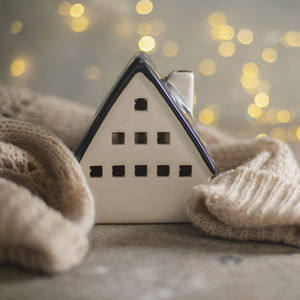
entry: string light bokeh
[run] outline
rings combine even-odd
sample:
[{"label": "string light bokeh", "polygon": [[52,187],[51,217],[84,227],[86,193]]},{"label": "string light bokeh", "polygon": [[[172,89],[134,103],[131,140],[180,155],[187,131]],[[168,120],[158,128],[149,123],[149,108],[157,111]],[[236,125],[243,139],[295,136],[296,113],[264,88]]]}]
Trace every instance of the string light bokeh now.
[{"label": "string light bokeh", "polygon": [[191,0],[187,1],[172,0],[158,1],[145,0],[129,1],[122,0],[52,1],[27,1],[7,0],[2,2],[0,29],[2,39],[0,81],[6,84],[26,85],[35,90],[56,95],[97,107],[111,88],[124,65],[137,50],[148,52],[164,75],[175,69],[189,69],[195,73],[194,117],[204,124],[227,128],[248,128],[255,137],[269,136],[292,143],[300,143],[300,89],[298,81],[300,77],[300,20],[297,13],[300,9],[300,2],[289,0],[284,2],[280,1],[265,0],[264,3],[256,1],[237,2],[232,0],[218,1]]}]

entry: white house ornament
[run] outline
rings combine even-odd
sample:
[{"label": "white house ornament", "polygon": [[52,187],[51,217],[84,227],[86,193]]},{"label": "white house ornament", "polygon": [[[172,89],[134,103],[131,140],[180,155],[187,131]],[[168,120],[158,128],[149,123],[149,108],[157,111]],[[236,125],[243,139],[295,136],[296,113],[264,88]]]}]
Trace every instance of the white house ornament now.
[{"label": "white house ornament", "polygon": [[85,135],[76,152],[76,156],[80,163],[89,185],[95,198],[96,218],[96,223],[162,223],[189,222],[185,210],[185,203],[191,196],[193,186],[207,182],[215,172],[215,164],[196,126],[193,116],[194,77],[192,72],[186,71],[175,71],[165,78],[161,75],[149,57],[141,51],[130,62],[122,73],[114,87],[100,107],[94,120]]}]

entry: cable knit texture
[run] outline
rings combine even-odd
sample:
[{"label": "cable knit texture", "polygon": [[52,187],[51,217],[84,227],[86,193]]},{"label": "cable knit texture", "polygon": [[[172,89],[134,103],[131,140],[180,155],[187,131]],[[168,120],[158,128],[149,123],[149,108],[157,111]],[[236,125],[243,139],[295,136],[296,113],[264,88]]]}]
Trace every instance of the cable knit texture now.
[{"label": "cable knit texture", "polygon": [[215,157],[218,170],[218,174],[207,184],[194,187],[192,197],[187,204],[187,213],[193,223],[211,235],[230,239],[247,240],[262,240],[274,242],[282,242],[300,247],[300,174],[298,165],[290,149],[285,143],[268,138],[262,138],[252,141],[244,141],[236,140],[213,130],[206,129],[206,140],[211,144]]},{"label": "cable knit texture", "polygon": [[[52,97],[35,94],[26,89],[20,88],[0,86],[0,260],[51,273],[66,270],[80,262],[88,247],[87,235],[94,221],[94,212],[93,199],[79,165],[69,149],[74,150],[94,115],[90,109]],[[267,138],[241,141],[210,127],[198,126],[211,148],[215,156],[218,173],[208,184],[195,186],[193,196],[187,203],[187,213],[194,224],[211,235],[230,239],[245,240],[263,240],[300,246],[300,176],[298,166],[288,146],[284,143]]]},{"label": "cable knit texture", "polygon": [[[87,235],[93,225],[94,215],[94,206],[93,199],[79,165],[72,152],[66,147],[62,141],[41,127],[19,120],[24,120],[43,125],[59,136],[71,147],[82,131],[81,127],[87,123],[86,116],[91,116],[91,111],[52,98],[42,97],[23,89],[0,87],[0,128],[0,261],[7,261],[34,269],[50,273],[64,271],[77,264],[87,252],[88,246]],[[71,120],[75,117],[75,125]],[[7,119],[13,118],[18,120]]]}]

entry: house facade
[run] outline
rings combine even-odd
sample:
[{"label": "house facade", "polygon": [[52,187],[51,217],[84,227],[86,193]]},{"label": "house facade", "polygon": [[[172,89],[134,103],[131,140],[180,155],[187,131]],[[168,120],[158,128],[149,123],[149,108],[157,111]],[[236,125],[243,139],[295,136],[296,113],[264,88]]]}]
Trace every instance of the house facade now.
[{"label": "house facade", "polygon": [[96,223],[152,223],[187,222],[188,218],[185,212],[185,203],[191,196],[193,186],[203,182],[207,182],[212,174],[190,137],[158,89],[148,77],[142,72],[136,72],[120,93],[91,139],[81,159],[80,163],[95,198],[96,218]]}]

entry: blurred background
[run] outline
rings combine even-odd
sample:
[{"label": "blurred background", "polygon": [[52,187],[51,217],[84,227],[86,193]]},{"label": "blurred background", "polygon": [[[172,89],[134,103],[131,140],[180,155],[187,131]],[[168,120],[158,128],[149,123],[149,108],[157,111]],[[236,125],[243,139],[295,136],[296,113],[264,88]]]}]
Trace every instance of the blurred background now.
[{"label": "blurred background", "polygon": [[195,116],[200,122],[222,128],[248,128],[254,136],[268,135],[292,143],[300,143],[300,1],[288,0],[241,0],[237,1],[171,0],[156,1],[144,0],[134,1],[114,0],[65,1],[27,0],[0,0],[1,13],[0,24],[1,45],[0,58],[0,81],[5,84],[25,85],[34,90],[42,93],[55,95],[92,106],[96,108],[114,84],[118,76],[132,55],[139,49],[148,52],[164,76],[174,69],[189,69],[195,73]]}]

